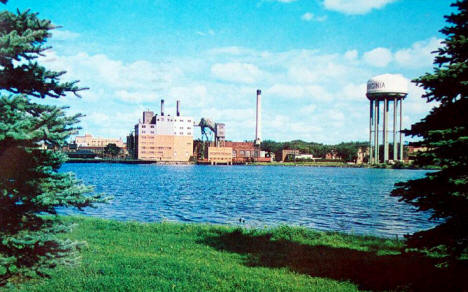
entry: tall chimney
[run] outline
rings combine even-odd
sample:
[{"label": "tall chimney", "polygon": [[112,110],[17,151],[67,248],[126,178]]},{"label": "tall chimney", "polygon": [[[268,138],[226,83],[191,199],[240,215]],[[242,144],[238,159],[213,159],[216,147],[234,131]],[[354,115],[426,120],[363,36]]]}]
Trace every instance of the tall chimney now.
[{"label": "tall chimney", "polygon": [[260,145],[261,141],[261,91],[259,88],[257,91],[256,110],[256,128],[255,141],[255,145]]},{"label": "tall chimney", "polygon": [[164,116],[164,99],[161,99],[161,116]]},{"label": "tall chimney", "polygon": [[176,103],[176,115],[179,116],[180,116],[180,100],[177,100]]}]

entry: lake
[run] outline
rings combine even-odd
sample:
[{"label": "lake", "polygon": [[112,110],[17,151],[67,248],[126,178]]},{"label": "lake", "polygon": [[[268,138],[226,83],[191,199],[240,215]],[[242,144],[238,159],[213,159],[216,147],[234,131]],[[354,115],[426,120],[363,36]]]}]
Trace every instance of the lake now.
[{"label": "lake", "polygon": [[415,208],[389,196],[395,182],[423,177],[427,170],[407,170],[319,167],[269,166],[211,166],[189,165],[182,166],[150,165],[69,163],[62,166],[61,171],[72,171],[87,184],[94,185],[97,192],[102,192],[114,196],[114,200],[107,204],[101,204],[96,208],[86,208],[83,213],[76,210],[60,210],[60,214],[82,214],[120,220],[134,220],[146,222],[157,222],[165,220],[183,222],[201,222],[238,225],[249,227],[260,227],[284,224],[351,233],[394,237],[435,226],[428,221],[430,213],[416,212]]}]

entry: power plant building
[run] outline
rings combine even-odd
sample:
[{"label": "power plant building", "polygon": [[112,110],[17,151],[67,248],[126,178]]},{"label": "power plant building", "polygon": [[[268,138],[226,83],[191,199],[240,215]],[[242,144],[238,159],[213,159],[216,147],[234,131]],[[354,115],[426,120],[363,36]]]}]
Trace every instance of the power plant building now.
[{"label": "power plant building", "polygon": [[151,161],[178,162],[188,162],[193,154],[193,135],[194,121],[192,117],[185,116],[181,116],[179,110],[180,102],[177,100],[177,111],[175,116],[165,115],[164,110],[164,100],[161,100],[161,113],[156,115],[151,111],[143,111],[143,118],[139,123],[135,125],[133,154],[137,159]]}]

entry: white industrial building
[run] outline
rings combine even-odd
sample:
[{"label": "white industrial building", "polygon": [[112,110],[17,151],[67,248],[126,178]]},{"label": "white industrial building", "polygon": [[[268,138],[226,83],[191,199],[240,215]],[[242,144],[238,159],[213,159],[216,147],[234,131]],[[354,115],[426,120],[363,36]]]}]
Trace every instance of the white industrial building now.
[{"label": "white industrial building", "polygon": [[177,100],[177,111],[175,116],[165,115],[164,110],[164,100],[161,100],[161,113],[156,115],[151,111],[143,111],[143,119],[139,123],[135,125],[134,150],[135,158],[144,160],[167,161],[188,161],[193,154],[193,139],[194,121],[192,117],[185,116],[181,116],[179,110],[180,102]]}]

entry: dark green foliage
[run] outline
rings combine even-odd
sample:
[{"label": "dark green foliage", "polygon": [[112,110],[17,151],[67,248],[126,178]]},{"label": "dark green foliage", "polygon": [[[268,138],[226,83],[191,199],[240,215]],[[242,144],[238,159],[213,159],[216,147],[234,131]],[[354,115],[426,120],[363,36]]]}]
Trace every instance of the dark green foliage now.
[{"label": "dark green foliage", "polygon": [[[300,140],[295,140],[288,142],[278,142],[270,140],[264,140],[261,145],[261,149],[270,153],[275,153],[275,154],[279,160],[281,157],[281,151],[285,149],[293,149],[298,150],[302,154],[313,154],[314,157],[320,158],[324,158],[327,153],[336,153],[338,157],[341,157],[341,159],[348,162],[355,161],[357,157],[357,153],[359,148],[365,149],[368,145],[368,142],[343,142],[339,144],[335,145],[327,145],[319,143],[311,142],[307,142]],[[290,159],[294,161],[294,158]]]},{"label": "dark green foliage", "polygon": [[59,77],[65,72],[54,72],[47,70],[36,62],[37,57],[46,49],[44,44],[52,27],[50,21],[37,18],[37,14],[26,12],[14,14],[6,11],[0,13],[0,206],[0,286],[6,283],[7,279],[16,274],[24,276],[44,275],[47,268],[53,267],[59,263],[74,261],[71,254],[77,249],[79,243],[68,240],[58,240],[54,234],[68,230],[56,217],[43,218],[42,214],[56,214],[56,207],[72,207],[83,208],[103,199],[98,195],[86,196],[92,189],[79,182],[71,173],[59,173],[58,170],[67,157],[63,154],[52,150],[43,149],[45,144],[60,146],[64,144],[66,139],[77,129],[74,125],[78,122],[80,115],[66,116],[63,107],[59,107],[35,103],[30,98],[59,97],[71,92],[75,93],[80,90],[74,83],[60,83]]},{"label": "dark green foliage", "polygon": [[266,141],[262,141],[260,146],[262,150],[267,152],[270,153],[275,153],[281,151],[283,147],[282,143],[273,141],[274,140],[264,140]]},{"label": "dark green foliage", "polygon": [[120,152],[121,150],[116,144],[112,143],[111,143],[107,145],[106,146],[104,149],[104,153],[109,155],[113,157],[117,156]]},{"label": "dark green foliage", "polygon": [[407,135],[422,137],[422,141],[417,144],[426,147],[430,151],[419,153],[416,158],[416,163],[422,166],[432,165],[439,166],[441,171],[430,173],[424,178],[397,184],[397,188],[392,192],[392,196],[398,196],[402,200],[415,206],[420,210],[433,210],[432,219],[442,219],[443,223],[432,229],[415,233],[408,237],[408,246],[421,249],[442,248],[455,258],[461,255],[468,245],[468,119],[466,115],[468,110],[468,1],[457,1],[452,5],[458,8],[458,12],[445,17],[450,25],[440,31],[446,35],[443,47],[436,51],[434,74],[427,73],[414,81],[427,91],[423,97],[430,101],[436,101],[440,104],[432,110],[429,115],[406,131]]}]

